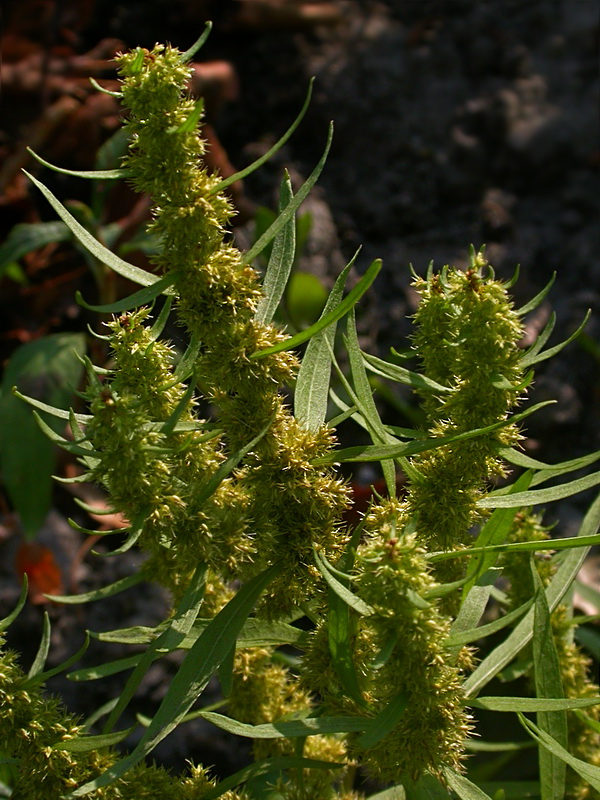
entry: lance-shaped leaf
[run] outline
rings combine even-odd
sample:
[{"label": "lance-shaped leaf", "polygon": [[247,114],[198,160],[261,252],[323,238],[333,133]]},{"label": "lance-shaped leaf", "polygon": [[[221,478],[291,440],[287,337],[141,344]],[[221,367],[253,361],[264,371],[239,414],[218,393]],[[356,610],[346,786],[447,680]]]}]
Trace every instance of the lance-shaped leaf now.
[{"label": "lance-shaped leaf", "polygon": [[358,747],[366,749],[372,747],[383,738],[387,735],[392,732],[402,717],[408,704],[408,697],[404,692],[400,692],[379,712],[375,718],[371,719],[363,734],[357,739],[356,743]]},{"label": "lance-shaped leaf", "polygon": [[485,792],[465,777],[457,772],[448,768],[443,768],[443,774],[449,787],[456,793],[461,800],[493,800]]},{"label": "lance-shaped leaf", "polygon": [[574,332],[565,340],[559,344],[545,351],[536,354],[532,351],[524,355],[520,362],[522,368],[533,366],[535,364],[553,357],[562,350],[570,343],[577,338],[586,325],[592,311],[588,310],[582,322]]},{"label": "lance-shaped leaf", "polygon": [[275,237],[283,228],[293,216],[301,204],[306,198],[312,189],[321,173],[328,155],[331,144],[333,133],[333,125],[330,124],[326,146],[323,154],[317,165],[309,177],[297,193],[284,208],[267,230],[244,255],[242,261],[245,264],[250,264],[254,259]]},{"label": "lance-shaped leaf", "polygon": [[[530,642],[533,635],[533,609],[531,609],[508,637],[485,658],[463,684],[463,691],[466,697],[474,696],[499,672]],[[546,590],[546,595],[550,612],[559,604],[571,585],[587,555],[587,548],[577,548],[568,552],[564,560],[551,580]],[[589,509],[581,525],[578,538],[588,536],[591,531],[597,531],[600,524],[600,494]]]},{"label": "lance-shaped leaf", "polygon": [[204,598],[207,568],[202,563],[196,570],[185,593],[168,625],[144,652],[120,694],[117,703],[108,716],[103,729],[103,733],[108,733],[124,711],[154,660],[159,652],[170,652],[178,648],[193,626]]},{"label": "lance-shaped leaf", "polygon": [[[262,287],[264,295],[258,304],[255,315],[255,319],[262,324],[269,324],[272,320],[286,288],[295,257],[296,235],[295,220],[292,216],[275,237],[271,253],[263,281]],[[281,184],[279,200],[279,214],[283,211],[293,199],[292,184],[287,170]]]},{"label": "lance-shaped leaf", "polygon": [[530,720],[519,713],[519,720],[527,732],[543,747],[556,757],[559,758],[567,764],[585,780],[594,789],[600,793],[600,767],[585,762],[569,753],[562,745],[545,732],[539,728]]},{"label": "lance-shaped leaf", "polygon": [[121,259],[105,247],[81,225],[47,187],[33,176],[24,171],[28,178],[37,186],[60,217],[83,246],[99,261],[109,267],[114,271],[134,282],[145,286],[149,286],[156,282],[156,276]]},{"label": "lance-shaped leaf", "polygon": [[365,730],[373,720],[365,717],[353,716],[329,716],[291,720],[283,720],[268,724],[250,725],[213,712],[202,712],[200,716],[223,730],[236,735],[254,739],[268,739],[304,737],[314,735],[326,735],[330,734],[360,732]]},{"label": "lance-shaped leaf", "polygon": [[600,697],[574,698],[531,698],[499,696],[485,696],[468,701],[468,706],[497,712],[516,712],[531,713],[564,711],[585,708],[600,704]]},{"label": "lance-shaped leaf", "polygon": [[27,599],[28,581],[27,573],[23,573],[23,581],[18,602],[13,611],[0,621],[0,632],[7,630],[17,617],[23,608]]},{"label": "lance-shaped leaf", "polygon": [[[87,179],[108,180],[112,180],[124,178],[129,176],[129,171],[125,169],[89,170],[82,171],[66,169],[52,164],[44,159],[32,150],[31,148],[27,147],[27,151],[41,164],[52,171],[70,176]],[[107,92],[100,87],[101,91]]]},{"label": "lance-shaped leaf", "polygon": [[327,314],[322,316],[317,322],[294,336],[277,344],[251,354],[250,358],[259,358],[274,353],[290,350],[307,341],[315,335],[343,317],[358,301],[371,285],[375,279],[381,268],[381,260],[376,260],[371,265],[359,282],[336,308]]},{"label": "lance-shaped leaf", "polygon": [[174,677],[159,708],[140,741],[131,754],[120,760],[99,776],[70,793],[67,797],[79,797],[84,796],[101,787],[110,785],[143,759],[174,729],[206,686],[211,677],[230,651],[257,599],[280,570],[279,565],[273,565],[248,582],[216,616],[207,626],[188,653]]},{"label": "lance-shaped leaf", "polygon": [[[537,698],[564,698],[564,693],[559,658],[555,646],[548,605],[543,585],[533,560],[530,563],[534,583],[535,597],[533,643],[534,677]],[[542,747],[539,751],[540,779],[542,800],[562,800],[565,792],[566,766],[561,759]],[[537,723],[540,729],[552,737],[564,748],[568,748],[568,732],[566,711],[539,711],[537,715]]]},{"label": "lance-shaped leaf", "polygon": [[374,609],[360,598],[348,589],[331,573],[331,569],[327,564],[326,560],[314,547],[313,549],[316,565],[331,590],[346,604],[362,616],[369,616],[374,613]]},{"label": "lance-shaped leaf", "polygon": [[140,571],[130,576],[120,579],[109,585],[99,589],[77,595],[62,596],[54,595],[46,595],[48,599],[58,603],[67,604],[81,604],[100,600],[117,594],[136,585],[144,580],[144,576]]},{"label": "lance-shaped leaf", "polygon": [[304,116],[308,108],[312,94],[312,88],[314,79],[311,79],[305,101],[301,110],[292,124],[281,138],[262,156],[247,167],[220,181],[211,191],[213,195],[223,190],[233,183],[246,177],[251,174],[270,159],[288,140],[297,128]]},{"label": "lance-shaped leaf", "polygon": [[160,294],[165,293],[167,289],[177,282],[179,275],[177,272],[170,272],[150,285],[121,300],[112,303],[101,305],[93,305],[86,302],[79,291],[76,292],[76,300],[78,304],[87,309],[99,313],[119,313],[148,304],[157,298]]},{"label": "lance-shaped leaf", "polygon": [[77,753],[83,753],[108,747],[112,747],[124,740],[134,731],[137,725],[134,725],[124,730],[108,734],[81,736],[76,737],[68,740],[60,741],[51,746],[53,750],[62,750]]},{"label": "lance-shaped leaf", "polygon": [[[345,463],[382,460],[409,456],[418,453],[466,440],[490,433],[507,425],[520,421],[551,401],[547,401],[536,405],[525,411],[491,425],[458,434],[390,445],[364,445],[342,449],[315,459],[311,463],[315,465],[324,465],[334,463]],[[508,504],[502,496],[491,494],[478,503],[483,507],[507,507]],[[484,505],[489,498],[491,504],[492,498],[496,498],[500,501],[494,505]]]},{"label": "lance-shaped leaf", "polygon": [[[308,430],[317,431],[324,422],[327,412],[332,359],[331,354],[334,343],[337,323],[335,322],[311,338],[306,349],[297,377],[294,395],[294,411],[297,418]],[[325,316],[337,307],[341,301],[347,277],[357,257],[358,251],[338,277],[324,307],[321,317]]]},{"label": "lance-shaped leaf", "polygon": [[505,495],[492,493],[477,501],[477,506],[481,508],[516,508],[547,503],[565,498],[586,490],[600,484],[600,470],[587,476],[557,486],[544,489],[532,490]]}]

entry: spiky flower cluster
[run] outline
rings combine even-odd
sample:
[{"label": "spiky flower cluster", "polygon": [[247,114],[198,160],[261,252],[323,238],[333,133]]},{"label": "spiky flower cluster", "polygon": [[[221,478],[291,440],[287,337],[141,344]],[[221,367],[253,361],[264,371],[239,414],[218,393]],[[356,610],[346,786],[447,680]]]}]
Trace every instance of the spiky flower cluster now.
[{"label": "spiky flower cluster", "polygon": [[389,500],[372,508],[365,520],[364,539],[357,552],[354,583],[358,597],[369,606],[370,614],[355,618],[351,657],[362,697],[353,699],[331,658],[327,644],[328,626],[324,623],[315,633],[313,646],[307,655],[303,670],[303,681],[316,691],[333,713],[357,713],[367,708],[373,716],[397,703],[404,707],[392,729],[364,750],[359,741],[350,744],[350,750],[375,778],[386,781],[415,780],[426,770],[439,775],[444,767],[460,768],[465,739],[469,731],[469,718],[462,703],[461,672],[450,660],[444,646],[451,622],[426,595],[437,586],[414,534],[406,530],[406,513],[400,501]]},{"label": "spiky flower cluster", "polygon": [[155,338],[151,329],[143,324],[149,313],[143,310],[123,315],[109,324],[113,369],[104,382],[92,380],[87,392],[93,417],[86,429],[86,437],[97,453],[89,476],[108,488],[112,504],[132,522],[132,535],[139,533],[139,544],[152,554],[144,569],[173,591],[176,599],[197,565],[201,560],[223,575],[234,574],[253,551],[251,538],[246,531],[245,513],[249,502],[243,487],[232,478],[224,478],[205,502],[206,488],[225,457],[215,440],[214,432],[195,416],[194,404],[185,385],[173,377],[171,348]]},{"label": "spiky flower cluster", "polygon": [[[204,396],[218,406],[225,455],[237,452],[267,429],[245,458],[243,466],[220,492],[228,495],[225,532],[236,528],[241,545],[236,564],[234,540],[229,541],[230,567],[242,578],[276,561],[283,561],[282,573],[270,588],[266,603],[268,613],[275,615],[313,595],[320,575],[310,564],[313,542],[332,555],[344,544],[338,521],[348,501],[346,487],[327,469],[317,469],[309,463],[332,448],[331,432],[325,428],[313,434],[302,429],[284,404],[279,388],[292,377],[297,358],[285,352],[252,359],[253,354],[282,340],[282,333],[255,320],[256,305],[261,294],[257,275],[238,250],[225,242],[225,225],[233,212],[215,177],[198,162],[205,148],[195,126],[187,124],[194,111],[194,103],[185,97],[189,68],[182,63],[181,54],[174,48],[158,46],[151,52],[139,49],[120,57],[123,103],[130,113],[127,124],[133,144],[125,165],[137,190],[149,193],[154,200],[152,228],[162,241],[161,255],[155,260],[163,271],[174,276],[179,319],[199,346],[193,375]],[[177,547],[194,538],[214,539],[214,553],[218,551],[219,523],[194,528],[193,522],[177,530]],[[176,454],[184,474],[188,461],[195,461],[193,440]],[[252,563],[246,558],[249,531],[252,536]],[[203,462],[200,473],[212,466]],[[193,470],[185,482],[194,481]]]},{"label": "spiky flower cluster", "polygon": [[[421,392],[429,426],[429,435],[438,437],[462,433],[506,420],[523,390],[522,352],[517,345],[522,335],[522,325],[503,284],[481,273],[487,262],[481,253],[473,257],[471,266],[466,272],[447,268],[426,280],[417,277],[414,284],[422,299],[415,317],[416,330],[413,341],[425,375],[451,391],[438,393],[433,389]],[[417,515],[419,539],[432,549],[448,550],[465,543],[465,534],[478,517],[475,504],[490,477],[504,474],[504,469],[496,451],[498,445],[514,445],[520,438],[516,426],[509,424],[491,433],[427,452],[414,459],[408,501],[410,513]]]},{"label": "spiky flower cluster", "polygon": [[[4,640],[0,637],[0,755],[14,765],[11,797],[15,800],[57,800],[107,769],[118,760],[118,753],[110,748],[71,751],[65,747],[83,734],[82,727],[74,717],[63,709],[59,701],[43,695],[39,684],[29,678],[18,666],[15,655],[4,648]],[[164,797],[174,800],[195,800],[216,784],[201,767],[193,767],[189,776],[180,778],[152,765],[139,765],[111,785],[91,791],[87,796],[91,800],[157,800]],[[226,800],[246,800],[246,795],[228,791],[222,797]]]}]

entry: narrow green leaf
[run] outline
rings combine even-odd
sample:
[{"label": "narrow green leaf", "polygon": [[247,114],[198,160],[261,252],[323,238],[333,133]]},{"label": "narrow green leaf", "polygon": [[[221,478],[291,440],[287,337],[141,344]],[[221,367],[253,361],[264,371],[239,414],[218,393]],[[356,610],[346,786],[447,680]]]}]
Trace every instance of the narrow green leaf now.
[{"label": "narrow green leaf", "polygon": [[101,775],[72,792],[68,797],[81,797],[97,789],[111,784],[143,759],[164,738],[174,729],[206,686],[210,678],[228,654],[256,600],[279,571],[279,565],[273,565],[248,582],[216,616],[208,625],[184,659],[152,721],[132,753],[117,762]]},{"label": "narrow green leaf", "polygon": [[[75,177],[88,179],[109,180],[119,179],[128,177],[130,173],[125,169],[98,170],[84,171],[72,170],[59,167],[50,163],[34,152],[31,148],[27,147],[27,150],[39,163],[55,172]],[[100,87],[99,87],[102,92],[110,93]],[[23,170],[28,177],[32,178],[28,173]],[[115,95],[120,97],[120,92]]]},{"label": "narrow green leaf", "polygon": [[362,356],[365,362],[366,367],[373,373],[405,385],[409,385],[416,389],[423,391],[425,390],[440,394],[451,392],[451,388],[442,385],[423,375],[411,371],[403,367],[385,361],[369,354],[363,352]]},{"label": "narrow green leaf", "polygon": [[462,800],[491,800],[491,798],[481,789],[464,776],[449,768],[445,767],[442,771],[448,785],[458,796]]},{"label": "narrow green leaf", "polygon": [[48,599],[58,603],[69,604],[80,604],[103,599],[107,597],[115,595],[131,587],[136,585],[144,580],[143,574],[139,572],[135,574],[119,580],[109,585],[93,591],[77,595],[64,596],[50,595],[45,595]]},{"label": "narrow green leaf", "polygon": [[600,613],[600,590],[579,580],[575,580],[574,585],[575,589],[580,596],[589,603],[591,603]]},{"label": "narrow green leaf", "polygon": [[308,718],[293,720],[283,720],[269,724],[254,725],[243,723],[229,717],[211,712],[203,712],[198,715],[223,730],[236,735],[254,739],[268,739],[304,737],[314,735],[328,735],[338,733],[348,733],[364,731],[373,720],[365,717],[353,716],[340,716]]},{"label": "narrow green leaf", "polygon": [[[316,459],[310,462],[314,465],[323,465],[333,463],[346,463],[383,460],[389,458],[405,457],[422,452],[490,433],[507,425],[518,422],[548,403],[539,404],[509,418],[485,427],[458,434],[390,445],[365,445],[346,448]],[[503,501],[501,496],[492,493],[477,505],[484,507],[505,507],[509,504]],[[501,501],[492,506],[491,503],[493,498]],[[489,498],[490,505],[483,505]]]},{"label": "narrow green leaf", "polygon": [[[176,385],[182,382],[192,375],[197,361],[201,345],[201,338],[199,334],[193,334],[188,345],[179,362],[173,374],[172,385]],[[170,388],[170,385],[162,388]]]},{"label": "narrow green leaf", "polygon": [[204,598],[207,570],[206,565],[202,564],[196,568],[194,575],[173,616],[164,630],[150,644],[141,657],[120,694],[117,703],[111,711],[104,725],[103,733],[108,733],[122,714],[132,698],[159,651],[170,652],[178,648],[183,640],[189,633],[195,621]]},{"label": "narrow green leaf", "polygon": [[[533,640],[532,645],[536,694],[538,698],[565,698],[561,674],[561,668],[554,640],[547,600],[543,584],[532,559],[530,563],[534,583],[535,597]],[[545,749],[540,747],[539,755],[541,794],[542,800],[562,800],[565,792],[566,766],[564,762]],[[566,711],[538,711],[537,716],[537,723],[540,729],[557,741],[564,748],[568,747],[568,731]]]},{"label": "narrow green leaf", "polygon": [[27,674],[27,679],[32,679],[42,672],[48,655],[50,644],[51,628],[49,616],[47,611],[44,612],[42,634],[40,644],[36,655],[28,673]]},{"label": "narrow green leaf", "polygon": [[37,186],[61,219],[63,220],[82,245],[99,261],[109,267],[114,271],[134,282],[148,287],[157,281],[155,275],[124,261],[106,248],[79,223],[47,187],[30,174],[24,171],[28,178]]},{"label": "narrow green leaf", "polygon": [[183,413],[189,410],[190,404],[194,394],[195,388],[194,383],[190,383],[186,390],[176,405],[171,415],[163,425],[160,432],[167,436],[172,434]]},{"label": "narrow green leaf", "polygon": [[544,489],[525,491],[507,495],[500,495],[492,493],[476,502],[479,508],[516,508],[525,506],[538,505],[562,499],[586,490],[600,484],[600,470],[591,474],[573,481]]},{"label": "narrow green leaf", "polygon": [[53,750],[58,750],[79,753],[83,753],[102,749],[108,747],[112,747],[124,740],[134,731],[137,725],[134,725],[127,729],[108,734],[80,736],[67,740],[60,741],[51,746]]},{"label": "narrow green leaf", "polygon": [[27,573],[24,573],[20,596],[16,606],[15,607],[12,612],[0,621],[0,632],[7,630],[18,616],[25,604],[27,599],[28,581]]},{"label": "narrow green leaf", "polygon": [[334,668],[346,693],[361,705],[365,705],[360,683],[354,662],[352,650],[352,643],[353,639],[352,632],[353,623],[349,605],[338,596],[332,589],[328,586],[328,604],[329,608],[327,624],[328,642]]},{"label": "narrow green leaf", "polygon": [[[4,370],[0,400],[0,467],[4,486],[15,509],[19,514],[26,538],[34,539],[51,506],[52,492],[52,477],[56,464],[56,454],[51,442],[40,429],[32,412],[12,390],[14,385],[22,395],[34,396],[49,407],[69,407],[81,377],[82,370],[78,355],[85,353],[85,338],[84,334],[62,333],[45,336],[20,346],[14,352]],[[46,426],[53,438],[65,425],[51,416]]]},{"label": "narrow green leaf", "polygon": [[374,795],[369,796],[368,800],[406,800],[406,795],[404,790],[402,786],[395,786],[387,789]]},{"label": "narrow green leaf", "polygon": [[467,706],[498,712],[521,712],[525,713],[558,712],[589,707],[600,704],[600,697],[584,698],[532,698],[497,696],[487,696],[469,700]]},{"label": "narrow green leaf", "polygon": [[91,552],[95,555],[102,557],[114,557],[128,551],[136,544],[142,533],[147,515],[144,511],[139,517],[134,520],[131,524],[129,535],[123,545],[113,551],[101,552],[93,549]]},{"label": "narrow green leaf", "polygon": [[233,686],[233,675],[235,659],[236,645],[234,644],[227,655],[219,666],[217,671],[221,687],[221,691],[224,698],[228,698],[230,696]]},{"label": "narrow green leaf", "polygon": [[476,753],[480,752],[484,753],[489,752],[515,752],[536,747],[535,743],[530,741],[504,741],[500,742],[490,741],[482,741],[474,739],[470,739],[466,744],[466,750]]},{"label": "narrow green leaf", "polygon": [[[331,354],[334,345],[337,322],[333,322],[330,326],[313,336],[306,349],[299,369],[294,392],[294,413],[300,423],[309,430],[316,432],[325,421],[329,396],[329,385],[331,378]],[[348,275],[358,255],[358,251],[338,276],[321,315],[321,319],[336,309],[341,302]]]},{"label": "narrow green leaf", "polygon": [[165,297],[165,301],[161,310],[151,328],[151,341],[157,341],[163,332],[169,317],[173,301],[173,295],[169,295]]},{"label": "narrow green leaf", "polygon": [[[275,237],[270,257],[263,281],[263,296],[256,309],[255,318],[258,322],[267,325],[271,322],[285,291],[294,261],[296,244],[295,240],[296,236],[295,221],[293,215]],[[279,214],[283,211],[293,199],[292,184],[287,170],[281,184],[279,199]]]},{"label": "narrow green leaf", "polygon": [[[366,372],[362,354],[359,344],[356,326],[354,309],[348,314],[346,340],[354,391],[353,397],[366,423],[374,445],[389,445],[391,437],[386,431],[379,415],[373,396]],[[382,461],[381,466],[389,495],[392,497],[396,497],[396,476],[394,462],[386,459]]]},{"label": "narrow green leaf", "polygon": [[530,735],[543,747],[556,757],[559,758],[567,764],[585,780],[586,780],[593,789],[600,792],[600,767],[585,762],[572,755],[555,740],[544,731],[540,729],[532,722],[519,713],[520,722]]},{"label": "narrow green leaf", "polygon": [[313,548],[316,565],[331,590],[345,603],[359,614],[363,616],[369,616],[374,613],[374,609],[353,593],[332,575],[328,568],[323,558],[317,550]]},{"label": "narrow green leaf", "polygon": [[439,779],[428,773],[424,773],[414,784],[407,776],[403,781],[403,785],[405,792],[406,800],[447,800],[450,796],[447,788],[443,786]]},{"label": "narrow green leaf", "polygon": [[295,120],[282,137],[262,156],[247,167],[222,180],[212,189],[211,194],[215,194],[222,191],[230,185],[239,180],[241,180],[251,174],[270,159],[288,140],[297,128],[304,116],[309,106],[312,94],[312,90],[314,79],[311,79],[308,90],[307,95],[302,108]]},{"label": "narrow green leaf", "polygon": [[44,684],[51,678],[70,668],[70,666],[80,660],[86,651],[90,640],[89,633],[86,632],[84,641],[81,647],[71,656],[65,661],[55,667],[39,673],[27,679],[22,685],[23,689],[28,690],[29,688]]},{"label": "narrow green leaf", "polygon": [[333,770],[343,768],[344,764],[334,762],[322,761],[293,756],[287,757],[283,756],[253,763],[218,783],[218,785],[203,794],[202,800],[216,800],[227,792],[234,789],[241,784],[253,778],[289,769],[318,769]]},{"label": "narrow green leaf", "polygon": [[535,355],[532,353],[526,353],[519,363],[524,368],[532,366],[535,364],[553,357],[579,336],[586,325],[592,311],[588,310],[582,322],[574,332],[565,340],[559,344],[547,350]]},{"label": "narrow green leaf", "polygon": [[[474,555],[468,566],[468,579],[462,592],[463,598],[467,595],[479,575],[495,565],[497,558],[497,551],[487,550],[489,546],[503,543],[507,537],[513,523],[516,512],[512,509],[496,509],[482,528],[474,544],[475,547],[481,547],[485,548],[480,555]],[[525,472],[510,488],[511,495],[529,489],[533,476],[531,472]]]},{"label": "narrow green leaf", "polygon": [[206,21],[204,29],[202,33],[198,38],[186,51],[181,54],[181,62],[185,64],[191,60],[199,51],[203,47],[211,32],[213,23],[210,21]]},{"label": "narrow green leaf", "polygon": [[537,485],[543,481],[573,471],[584,468],[597,461],[600,457],[600,450],[591,453],[585,456],[555,464],[549,464],[530,457],[523,453],[512,448],[504,447],[500,447],[497,451],[499,455],[510,463],[514,465],[529,469],[538,470],[542,472],[538,475],[534,476],[533,485]]},{"label": "narrow green leaf", "polygon": [[518,315],[523,316],[538,307],[545,297],[546,297],[554,283],[556,278],[556,272],[553,272],[551,279],[545,287],[527,303],[515,311]]},{"label": "narrow green leaf", "polygon": [[375,718],[371,719],[363,734],[357,739],[356,743],[359,748],[367,749],[372,747],[387,735],[392,732],[400,720],[404,713],[408,704],[408,697],[404,692],[400,692],[379,712]]},{"label": "narrow green leaf", "polygon": [[309,177],[294,197],[281,212],[269,228],[244,255],[242,261],[243,264],[250,264],[254,259],[274,238],[277,234],[286,224],[309,194],[321,173],[328,155],[331,144],[333,133],[333,124],[330,124],[325,150],[317,165]]},{"label": "narrow green leaf", "polygon": [[[77,505],[88,513],[95,516],[112,515],[119,513],[117,509],[106,507],[96,507],[86,503],[82,500],[80,498],[74,497],[74,501]],[[94,531],[94,535],[105,532]],[[122,531],[124,529],[118,529]]]},{"label": "narrow green leaf", "polygon": [[[56,407],[43,402],[35,398],[23,394],[14,386],[12,390],[14,395],[32,407],[49,414],[57,418],[67,420],[71,419],[71,410]],[[86,414],[73,414],[79,423],[85,424],[91,420],[94,416]]]},{"label": "narrow green leaf", "polygon": [[[96,680],[111,676],[135,667],[139,662],[143,654],[141,653],[128,657],[101,664],[93,667],[88,667],[76,670],[68,674],[68,679],[77,682]],[[113,708],[118,700],[118,697],[114,699]],[[156,658],[160,657],[161,654],[157,654]]]},{"label": "narrow green leaf", "polygon": [[177,282],[179,275],[177,272],[170,272],[150,285],[117,302],[101,305],[93,305],[86,302],[79,291],[76,291],[76,300],[78,304],[87,309],[99,313],[119,313],[148,304],[152,301],[167,289]]},{"label": "narrow green leaf", "polygon": [[[473,697],[497,674],[530,642],[533,635],[533,608],[525,616],[510,635],[483,660],[462,685],[466,697]],[[551,580],[546,592],[549,610],[553,611],[567,592],[583,563],[588,552],[588,548],[578,548],[568,552],[564,560]],[[578,538],[586,537],[591,531],[596,531],[600,523],[600,496],[599,494],[588,510],[581,525]]]},{"label": "narrow green leaf", "polygon": [[104,94],[111,96],[115,98],[122,98],[122,93],[118,91],[112,91],[105,88],[100,85],[93,77],[89,77],[88,79],[91,85],[98,91]]},{"label": "narrow green leaf", "polygon": [[484,638],[497,632],[507,626],[511,624],[525,614],[533,605],[533,597],[516,609],[490,623],[451,634],[445,642],[443,646],[451,646],[464,645]]},{"label": "narrow green leaf", "polygon": [[457,551],[438,551],[424,556],[433,564],[441,561],[469,556],[480,553],[505,552],[533,552],[549,550],[555,551],[594,546],[600,543],[600,533],[589,536],[583,536],[534,541],[519,542],[497,545],[491,545],[484,547],[472,547]]},{"label": "narrow green leaf", "polygon": [[57,434],[52,427],[46,423],[36,411],[32,411],[33,416],[41,430],[52,443],[70,453],[75,455],[84,456],[100,456],[98,452],[92,449],[92,445],[86,440],[79,442],[73,442]]},{"label": "narrow green leaf", "polygon": [[342,318],[358,301],[374,281],[381,268],[381,260],[375,260],[356,286],[351,290],[338,307],[320,318],[316,323],[292,337],[277,344],[251,354],[249,358],[259,358],[267,355],[292,349],[308,340],[328,326]]}]

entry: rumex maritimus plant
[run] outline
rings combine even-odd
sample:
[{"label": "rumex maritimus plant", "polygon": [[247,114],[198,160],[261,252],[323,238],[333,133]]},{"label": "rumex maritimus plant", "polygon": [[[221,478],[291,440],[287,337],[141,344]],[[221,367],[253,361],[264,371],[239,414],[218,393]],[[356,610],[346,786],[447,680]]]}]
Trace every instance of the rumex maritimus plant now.
[{"label": "rumex maritimus plant", "polygon": [[[556,542],[515,533],[523,510],[600,484],[600,473],[541,490],[534,486],[595,462],[599,454],[553,466],[534,461],[518,450],[519,424],[535,407],[514,413],[532,378],[531,367],[566,344],[542,351],[552,326],[525,352],[518,347],[524,314],[542,298],[517,311],[482,253],[472,252],[468,270],[445,268],[414,280],[421,298],[412,345],[422,367],[418,373],[361,352],[352,308],[379,272],[376,261],[345,299],[342,294],[351,263],[338,278],[318,323],[291,339],[271,324],[293,262],[294,213],[317,178],[326,156],[296,195],[284,177],[278,218],[246,254],[228,242],[226,224],[232,212],[221,180],[202,168],[201,106],[186,97],[189,53],[157,45],[152,52],[139,48],[118,58],[131,149],[120,170],[100,177],[125,177],[153,200],[152,231],[162,244],[155,262],[161,277],[131,266],[100,246],[37,179],[31,177],[72,231],[104,263],[145,287],[127,299],[95,309],[114,314],[106,335],[112,358],[107,368],[87,364],[89,414],[66,413],[29,399],[33,407],[69,422],[72,438],[62,438],[39,417],[50,437],[82,460],[84,476],[106,487],[114,509],[125,514],[131,525],[122,552],[136,544],[149,554],[141,574],[66,602],[95,600],[145,579],[162,582],[173,594],[173,614],[151,631],[112,631],[112,639],[147,645],[129,659],[74,673],[75,679],[132,670],[99,735],[91,735],[40,692],[47,641],[28,676],[21,672],[8,652],[1,663],[4,714],[0,723],[0,753],[14,769],[13,797],[49,799],[58,797],[349,800],[365,799],[363,775],[393,785],[370,797],[489,797],[488,791],[509,790],[518,798],[531,789],[509,780],[490,786],[467,772],[477,709],[515,713],[539,747],[539,797],[595,797],[600,789],[600,768],[585,736],[569,734],[571,715],[598,741],[597,695],[578,650],[558,644],[568,625],[560,626],[561,605],[590,545],[599,542],[600,498],[592,504],[577,537]],[[196,716],[254,741],[256,762],[217,783],[200,766],[179,777],[145,764],[146,755],[179,724]],[[130,731],[113,731],[151,662],[177,648],[186,654],[159,708],[131,752],[121,756],[114,748]],[[414,386],[422,399],[428,429],[416,431],[385,425],[378,415],[367,372]],[[343,521],[350,495],[336,464],[381,461],[390,497],[375,502],[354,530]],[[493,589],[504,557],[559,550],[551,571],[538,569],[536,558],[524,560],[532,588],[525,599]],[[530,646],[533,693],[523,697],[480,697],[481,689]],[[338,374],[347,398],[332,395],[341,413],[326,422],[335,325],[345,314],[349,374]],[[338,421],[350,418],[368,430],[372,445],[336,449],[334,434]],[[177,364],[162,335],[169,313],[175,314],[190,343]],[[219,674],[228,715],[202,707],[202,694],[213,674]],[[507,462],[526,469],[513,484],[492,490],[489,479],[508,474]],[[263,283],[251,263],[270,241],[274,243]],[[500,602],[498,618],[479,626],[491,594]],[[217,409],[214,419],[201,419],[196,408],[203,398]],[[509,631],[500,645],[485,649],[485,639],[503,629]],[[395,469],[407,475],[407,493],[397,497]],[[167,300],[154,319],[148,305],[161,295]],[[282,390],[292,383],[295,389],[293,413]],[[569,684],[562,676],[567,664],[580,676]],[[281,648],[289,644],[302,656],[298,664]],[[469,643],[483,640],[479,665]],[[302,363],[291,350],[308,340]],[[538,714],[536,725],[523,714]]]}]

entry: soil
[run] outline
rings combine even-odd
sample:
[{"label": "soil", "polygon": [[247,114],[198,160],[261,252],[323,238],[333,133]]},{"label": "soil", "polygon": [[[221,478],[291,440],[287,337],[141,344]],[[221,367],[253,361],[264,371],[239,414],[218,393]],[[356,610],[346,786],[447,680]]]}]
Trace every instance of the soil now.
[{"label": "soil", "polygon": [[[115,0],[41,4],[53,21],[52,34],[42,33],[23,8],[35,2],[6,2],[7,35],[12,35],[13,65],[36,53],[74,59],[110,38],[126,48],[168,40],[184,51],[196,39],[206,19],[214,19],[214,30],[198,60],[224,63],[208,113],[226,160],[240,170],[269,148],[286,129],[302,105],[311,76],[315,77],[312,105],[299,130],[267,166],[246,180],[236,199],[242,220],[234,233],[241,245],[251,241],[254,208],[275,205],[283,168],[288,167],[296,190],[310,174],[324,147],[329,119],[336,125],[333,146],[319,184],[303,208],[313,221],[298,269],[314,273],[328,287],[359,246],[354,282],[374,258],[383,258],[383,270],[358,314],[362,344],[384,358],[390,346],[405,349],[416,302],[409,265],[422,274],[429,264],[467,266],[469,245],[487,245],[487,256],[501,279],[508,279],[520,263],[520,278],[514,289],[517,305],[523,305],[556,275],[552,291],[526,322],[529,335],[543,327],[552,310],[558,317],[550,347],[574,332],[589,308],[593,311],[583,337],[537,370],[531,401],[558,400],[527,421],[528,451],[543,460],[557,461],[600,449],[600,243],[599,239],[600,169],[598,40],[600,9],[599,0],[387,0],[343,0],[338,3],[296,3],[293,15],[276,2],[197,2],[166,0],[140,3]],[[87,319],[72,302],[72,289],[87,284],[79,272],[53,294],[53,309],[34,289],[73,271],[76,257],[59,249],[59,258],[31,272],[28,291],[3,281],[3,358],[20,342],[46,332],[83,327]],[[80,607],[48,606],[53,628],[49,663],[59,663],[81,645],[82,631],[157,624],[169,603],[158,588],[143,585],[103,603]],[[65,570],[78,562],[73,578],[80,592],[104,585],[139,570],[140,556],[135,552],[116,558],[76,557],[83,538],[65,522],[73,508],[62,493],[39,538],[54,549]],[[215,729],[196,721],[175,732],[154,752],[157,759],[180,770],[188,757],[215,764],[217,774],[226,775],[241,767],[246,746],[215,735]],[[16,222],[51,216],[16,177],[3,188],[0,228],[5,235]],[[0,527],[0,618],[13,607],[19,590],[12,562],[17,545],[16,523],[7,512]],[[5,166],[39,123],[18,101],[27,93],[22,86],[12,94],[15,104],[6,108],[0,143]],[[113,696],[119,684],[111,679],[78,685],[58,676],[49,686],[64,696],[70,708],[84,715]],[[10,645],[21,651],[26,668],[33,660],[42,625],[42,607],[28,604],[9,632]],[[81,128],[67,127],[75,141],[61,141],[60,131],[43,140],[49,151],[82,168],[93,168],[95,150]],[[177,662],[175,657],[150,669],[134,710],[150,715],[162,698]],[[589,493],[566,500],[549,513],[561,536],[575,533],[590,498]],[[119,119],[108,106],[91,117],[96,146],[113,131]],[[92,644],[82,664],[126,655],[124,648]],[[68,181],[55,180],[65,199],[83,191]],[[408,424],[389,403],[381,412],[396,424]],[[110,67],[97,74],[101,83],[115,79]],[[410,399],[399,389],[397,400]]]}]

